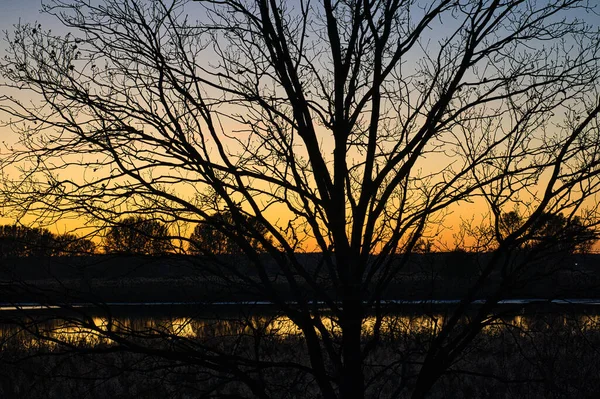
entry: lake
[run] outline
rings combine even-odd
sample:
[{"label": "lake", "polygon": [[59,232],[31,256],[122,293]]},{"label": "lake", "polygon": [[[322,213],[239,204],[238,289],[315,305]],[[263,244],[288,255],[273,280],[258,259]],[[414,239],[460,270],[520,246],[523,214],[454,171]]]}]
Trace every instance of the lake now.
[{"label": "lake", "polygon": [[[40,399],[49,397],[124,398],[196,398],[204,395],[253,397],[238,377],[220,366],[230,359],[241,359],[241,367],[251,373],[259,372],[263,382],[281,392],[290,392],[289,398],[321,398],[312,376],[304,339],[297,326],[268,303],[228,303],[210,304],[161,303],[113,304],[91,307],[87,304],[45,309],[36,304],[5,305],[0,312],[0,397]],[[447,373],[436,383],[432,398],[465,397],[543,399],[550,397],[594,397],[600,390],[600,308],[594,300],[543,302],[528,300],[510,300],[500,306],[501,317],[490,322],[450,366]],[[386,304],[379,343],[364,359],[367,397],[409,398],[422,360],[456,303],[452,301],[393,301]],[[336,321],[323,309],[320,319],[330,332],[340,331]],[[367,316],[362,324],[365,342],[372,336],[375,319]],[[254,370],[252,362],[257,359],[263,362],[260,368]],[[332,345],[340,345],[339,337],[334,337]]]},{"label": "lake", "polygon": [[[99,345],[110,345],[112,340],[106,336],[112,333],[120,335],[134,334],[146,339],[169,336],[198,340],[240,336],[260,333],[275,339],[301,338],[301,331],[288,317],[275,311],[274,307],[265,302],[223,302],[218,304],[182,303],[113,303],[95,307],[88,304],[77,304],[66,306],[44,306],[37,304],[5,304],[0,306],[0,343],[6,345],[13,342],[24,348],[44,346],[56,346],[58,342],[62,342],[93,347]],[[526,299],[505,300],[500,306],[502,316],[485,327],[482,333],[491,335],[508,328],[524,332],[537,332],[558,326],[566,330],[579,331],[600,331],[600,301],[591,299],[545,301]],[[457,301],[448,300],[444,301],[388,301],[381,325],[382,336],[392,339],[399,336],[410,334],[434,335],[443,325]],[[323,324],[334,333],[339,329],[336,320],[323,311],[321,317]],[[368,316],[363,320],[363,335],[367,337],[372,335],[376,317]]]}]

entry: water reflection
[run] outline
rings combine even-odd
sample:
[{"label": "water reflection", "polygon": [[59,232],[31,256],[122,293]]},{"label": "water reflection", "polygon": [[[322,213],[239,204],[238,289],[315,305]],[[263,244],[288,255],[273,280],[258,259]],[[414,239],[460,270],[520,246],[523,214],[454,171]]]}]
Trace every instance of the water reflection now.
[{"label": "water reflection", "polygon": [[[223,315],[184,317],[148,316],[140,317],[132,316],[104,317],[25,317],[0,320],[0,347],[16,344],[22,348],[52,347],[62,343],[78,346],[92,346],[111,345],[120,336],[127,335],[142,339],[151,339],[165,336],[186,338],[196,340],[265,336],[282,340],[302,337],[302,331],[295,323],[285,316],[264,314],[256,314],[248,316],[221,316]],[[521,334],[559,328],[564,331],[580,332],[600,330],[600,314],[564,314],[540,315],[517,314],[512,316],[494,320],[486,325],[483,330],[485,334],[496,334],[508,328],[513,329]],[[395,339],[407,334],[418,334],[435,335],[443,326],[447,319],[445,314],[392,314],[383,317],[380,322],[380,335],[390,339]],[[333,333],[339,332],[340,328],[337,320],[329,316],[322,316],[320,321],[327,330]],[[370,316],[363,321],[363,335],[370,336],[376,327],[377,318]]]}]

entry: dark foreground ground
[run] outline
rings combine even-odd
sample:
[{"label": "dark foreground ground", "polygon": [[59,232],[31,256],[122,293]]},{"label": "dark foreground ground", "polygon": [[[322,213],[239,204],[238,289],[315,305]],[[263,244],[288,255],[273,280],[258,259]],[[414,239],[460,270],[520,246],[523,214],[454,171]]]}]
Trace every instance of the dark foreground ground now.
[{"label": "dark foreground ground", "polygon": [[[144,331],[144,326],[152,326],[152,331],[145,334],[125,335],[127,340],[144,347],[159,349],[170,348],[175,357],[165,357],[133,350],[111,350],[115,344],[92,335],[85,337],[87,330],[78,328],[73,322],[44,320],[37,324],[36,336],[24,330],[33,326],[30,319],[21,325],[0,324],[0,398],[84,398],[97,399],[120,398],[233,398],[254,397],[244,384],[225,371],[216,371],[200,362],[182,361],[176,356],[179,339],[169,334],[178,331],[184,339],[185,353],[205,354],[206,348],[216,348],[222,356],[233,355],[268,360],[269,364],[261,368],[261,381],[267,388],[268,397],[285,399],[320,398],[319,390],[309,372],[283,365],[293,363],[309,366],[302,337],[296,334],[264,328],[272,319],[265,313],[252,317],[234,317],[230,313],[222,319],[148,316],[132,318],[118,316],[114,321],[129,331]],[[448,371],[433,387],[430,398],[482,398],[499,399],[596,398],[600,388],[600,323],[597,310],[573,308],[561,313],[550,312],[546,309],[508,316],[483,331],[450,367]],[[366,398],[409,398],[422,361],[435,334],[431,322],[434,317],[415,313],[391,315],[377,348],[365,359]]]}]

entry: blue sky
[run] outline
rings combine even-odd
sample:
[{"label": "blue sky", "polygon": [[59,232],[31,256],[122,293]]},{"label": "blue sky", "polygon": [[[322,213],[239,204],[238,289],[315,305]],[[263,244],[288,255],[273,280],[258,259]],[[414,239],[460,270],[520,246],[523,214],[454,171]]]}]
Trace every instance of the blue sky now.
[{"label": "blue sky", "polygon": [[14,29],[14,25],[20,23],[29,23],[38,22],[42,24],[45,28],[54,29],[60,26],[55,17],[40,13],[42,0],[0,0],[0,51],[6,48],[5,39],[5,33],[7,30],[10,34]]},{"label": "blue sky", "polygon": [[[39,12],[41,5],[41,0],[0,0],[0,26],[1,30],[12,30],[12,25],[19,23],[19,17],[24,22],[31,22],[37,20],[41,20],[42,16]],[[44,20],[48,20],[48,16],[44,16]]]}]

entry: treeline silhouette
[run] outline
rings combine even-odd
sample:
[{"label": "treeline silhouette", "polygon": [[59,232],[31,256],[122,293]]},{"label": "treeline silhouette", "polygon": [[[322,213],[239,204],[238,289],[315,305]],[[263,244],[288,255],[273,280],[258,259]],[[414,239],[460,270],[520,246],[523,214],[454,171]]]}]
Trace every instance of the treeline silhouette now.
[{"label": "treeline silhouette", "polygon": [[[177,250],[167,224],[162,221],[141,216],[131,216],[123,219],[106,230],[99,246],[89,238],[69,233],[55,234],[46,228],[25,226],[13,224],[0,226],[0,256],[5,257],[83,256],[92,254],[161,255],[175,253]],[[258,223],[250,223],[253,229],[244,229],[241,233],[227,228],[232,222],[231,212],[224,211],[214,215],[214,220],[223,220],[223,227],[200,223],[196,225],[185,247],[186,253],[197,255],[213,255],[240,254],[244,253],[237,242],[240,234],[247,237],[253,247],[260,250],[263,241],[268,240],[266,228]]]},{"label": "treeline silhouette", "polygon": [[60,256],[72,256],[89,255],[96,252],[96,245],[92,240],[69,233],[61,234],[55,234],[44,228],[30,227],[13,224],[0,226],[0,256],[4,258],[11,257],[37,257]]},{"label": "treeline silhouette", "polygon": [[[19,225],[0,225],[0,257],[11,257],[81,256],[95,254],[164,255],[177,252],[177,248],[174,244],[168,225],[162,221],[141,216],[131,216],[123,219],[106,230],[99,245],[87,237],[80,237],[71,233],[55,234],[44,228]],[[238,243],[241,237],[255,249],[261,250],[264,242],[271,242],[266,227],[253,220],[246,220],[245,227],[238,230],[232,228],[235,224],[230,211],[222,211],[211,216],[211,223],[197,223],[184,246],[184,253],[195,255],[211,255],[244,254]],[[538,223],[529,227],[529,239],[518,244],[519,248],[523,250],[542,252],[551,252],[562,255],[590,252],[598,237],[595,231],[583,225],[578,217],[570,219],[561,214],[542,214]],[[447,267],[447,274],[471,274],[476,267],[474,263],[474,253],[458,244],[454,249],[450,250],[447,262],[461,267]],[[501,216],[498,228],[502,236],[507,236],[522,226],[525,219],[514,210]],[[423,254],[437,252],[433,243],[422,240],[416,244],[415,252]]]}]

